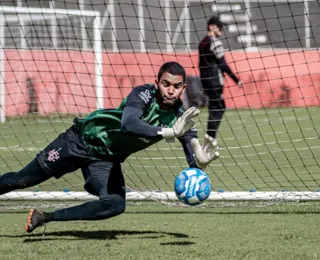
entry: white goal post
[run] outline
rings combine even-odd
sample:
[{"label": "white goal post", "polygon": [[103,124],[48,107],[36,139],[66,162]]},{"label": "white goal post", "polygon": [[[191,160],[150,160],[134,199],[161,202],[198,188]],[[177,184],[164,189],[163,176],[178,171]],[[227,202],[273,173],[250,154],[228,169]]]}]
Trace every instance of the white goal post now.
[{"label": "white goal post", "polygon": [[[95,58],[95,77],[96,99],[96,108],[99,109],[103,107],[103,75],[102,50],[101,27],[101,15],[99,11],[76,10],[64,9],[57,9],[20,7],[0,6],[0,109],[0,122],[6,122],[5,99],[5,63],[5,47],[6,43],[5,26],[5,22],[18,22],[22,24],[27,21],[35,22],[33,21],[53,20],[70,16],[76,16],[83,20],[86,17],[92,17],[92,22],[93,36],[94,42],[92,48]],[[55,30],[57,30],[57,26],[52,26],[52,41],[56,41],[55,34]],[[21,26],[21,39],[23,40],[28,36],[24,35],[23,26]]]}]

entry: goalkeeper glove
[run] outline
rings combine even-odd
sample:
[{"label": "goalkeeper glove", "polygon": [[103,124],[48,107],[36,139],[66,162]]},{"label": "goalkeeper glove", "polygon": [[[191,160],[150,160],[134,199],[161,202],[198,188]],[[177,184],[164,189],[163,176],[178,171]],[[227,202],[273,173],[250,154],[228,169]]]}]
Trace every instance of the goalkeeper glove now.
[{"label": "goalkeeper glove", "polygon": [[196,165],[201,169],[204,170],[208,164],[209,164],[220,156],[220,154],[218,151],[219,147],[217,141],[213,138],[206,134],[204,138],[204,142],[202,146],[200,144],[198,139],[194,137],[191,141],[192,146],[194,153],[196,161]]},{"label": "goalkeeper glove", "polygon": [[191,120],[200,114],[200,110],[195,108],[196,107],[192,107],[185,111],[183,115],[177,119],[176,123],[174,124],[172,128],[162,128],[160,132],[157,134],[161,135],[166,139],[171,139],[175,137],[179,137],[183,135],[186,132],[195,126],[195,121]]}]

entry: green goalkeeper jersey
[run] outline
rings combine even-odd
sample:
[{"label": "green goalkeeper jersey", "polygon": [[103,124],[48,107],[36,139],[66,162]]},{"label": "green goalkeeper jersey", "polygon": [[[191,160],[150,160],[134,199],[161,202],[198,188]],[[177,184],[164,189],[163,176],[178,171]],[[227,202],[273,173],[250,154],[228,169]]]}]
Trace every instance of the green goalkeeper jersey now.
[{"label": "green goalkeeper jersey", "polygon": [[82,141],[92,154],[99,157],[114,157],[123,160],[131,154],[148,147],[163,139],[160,135],[149,136],[136,134],[125,132],[121,130],[121,121],[124,107],[129,107],[141,109],[143,113],[139,119],[153,127],[152,129],[155,130],[160,127],[172,127],[178,118],[183,112],[181,99],[177,105],[167,110],[161,109],[157,101],[155,85],[150,84],[146,84],[134,88],[132,92],[124,99],[118,108],[114,109],[103,109],[97,110],[86,117],[75,121],[75,125]]}]

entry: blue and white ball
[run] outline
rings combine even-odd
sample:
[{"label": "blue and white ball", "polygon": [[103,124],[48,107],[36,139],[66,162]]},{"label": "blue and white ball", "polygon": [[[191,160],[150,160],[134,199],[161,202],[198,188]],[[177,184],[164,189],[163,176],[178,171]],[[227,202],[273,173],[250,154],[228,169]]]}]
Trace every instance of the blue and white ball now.
[{"label": "blue and white ball", "polygon": [[192,206],[201,204],[204,201],[210,196],[211,188],[211,183],[209,178],[206,173],[199,169],[195,168],[187,168],[180,173],[176,178],[174,185],[174,189],[178,199],[182,201],[186,204]]}]

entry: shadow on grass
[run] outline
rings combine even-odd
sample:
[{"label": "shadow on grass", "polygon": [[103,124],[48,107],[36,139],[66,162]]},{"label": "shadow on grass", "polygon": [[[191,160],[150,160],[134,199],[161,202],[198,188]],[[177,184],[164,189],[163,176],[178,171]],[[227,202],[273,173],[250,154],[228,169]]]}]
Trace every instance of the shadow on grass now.
[{"label": "shadow on grass", "polygon": [[[47,232],[44,234],[40,233],[35,234],[13,235],[0,235],[0,237],[13,238],[25,238],[24,242],[28,243],[29,242],[45,241],[54,240],[62,240],[60,239],[69,240],[74,240],[73,238],[76,238],[86,240],[90,239],[99,240],[111,240],[118,239],[117,236],[140,236],[134,238],[143,239],[157,239],[162,237],[167,236],[175,238],[186,238],[190,237],[187,234],[179,233],[155,231],[138,231],[116,230],[109,230],[107,231],[67,231],[51,232]],[[69,237],[74,237],[72,238],[67,238]]]},{"label": "shadow on grass", "polygon": [[176,241],[174,242],[160,243],[160,245],[164,245],[164,246],[168,245],[172,245],[185,246],[195,244],[194,242],[186,241]]}]

